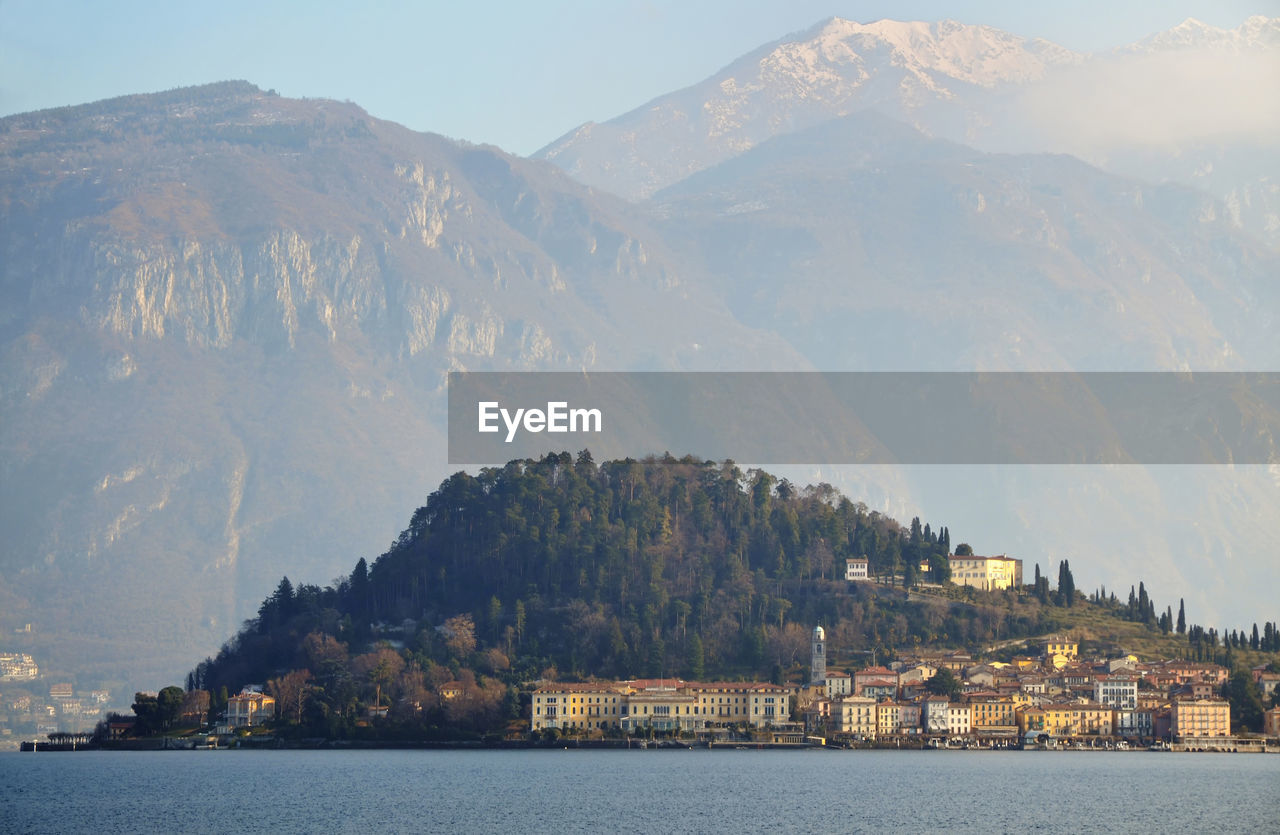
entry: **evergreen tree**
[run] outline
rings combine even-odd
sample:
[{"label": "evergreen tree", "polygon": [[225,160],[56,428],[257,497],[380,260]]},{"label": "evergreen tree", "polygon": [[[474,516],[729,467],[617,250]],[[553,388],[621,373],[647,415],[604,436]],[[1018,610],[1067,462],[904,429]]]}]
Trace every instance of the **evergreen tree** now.
[{"label": "evergreen tree", "polygon": [[1176,630],[1179,635],[1186,633],[1186,624],[1184,600],[1180,598],[1179,611],[1177,617],[1177,621]]},{"label": "evergreen tree", "polygon": [[690,637],[688,652],[688,668],[690,677],[695,681],[702,679],[705,674],[705,662],[703,645],[699,636],[695,633]]}]

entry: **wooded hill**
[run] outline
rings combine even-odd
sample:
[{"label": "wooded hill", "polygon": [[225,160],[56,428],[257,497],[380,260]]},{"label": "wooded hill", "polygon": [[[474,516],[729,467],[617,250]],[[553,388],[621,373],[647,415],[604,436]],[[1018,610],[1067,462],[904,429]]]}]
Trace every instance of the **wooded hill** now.
[{"label": "wooded hill", "polygon": [[[201,663],[188,678],[188,689],[235,690],[247,683],[267,684],[292,699],[287,674],[311,696],[296,698],[298,723],[306,724],[302,703],[309,700],[312,722],[332,733],[361,713],[360,705],[412,704],[418,713],[445,684],[460,682],[474,692],[475,715],[438,717],[440,722],[482,729],[517,715],[516,685],[549,674],[563,678],[668,676],[781,680],[802,675],[812,625],[824,625],[834,656],[862,667],[864,652],[892,653],[924,645],[978,650],[1063,628],[1065,611],[1076,604],[1116,621],[1127,611],[1104,594],[1092,602],[1076,592],[1066,563],[1059,567],[1059,586],[1069,590],[1050,599],[1044,578],[1032,587],[996,593],[946,587],[923,594],[908,590],[923,580],[943,581],[951,537],[948,528],[899,523],[822,485],[798,488],[765,472],[686,457],[612,461],[597,465],[586,450],[453,475],[414,514],[407,529],[371,567],[361,558],[351,575],[327,589],[286,580],[218,656]],[[1171,633],[1143,594],[1130,619],[1155,635]],[[851,584],[843,580],[844,559],[864,555],[879,582]]]}]

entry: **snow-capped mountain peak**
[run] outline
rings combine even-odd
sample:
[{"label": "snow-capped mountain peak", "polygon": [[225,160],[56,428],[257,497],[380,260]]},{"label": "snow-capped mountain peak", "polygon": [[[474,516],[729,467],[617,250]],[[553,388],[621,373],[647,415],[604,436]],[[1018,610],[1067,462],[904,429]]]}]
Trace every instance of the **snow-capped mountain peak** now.
[{"label": "snow-capped mountain peak", "polygon": [[806,50],[820,49],[833,60],[841,56],[858,57],[887,51],[893,64],[916,70],[934,72],[976,85],[988,87],[1007,82],[1020,83],[1041,77],[1048,66],[1079,60],[1074,53],[1043,40],[1022,38],[989,26],[965,24],[951,19],[934,22],[881,20],[866,24],[840,18],[833,18],[820,26],[809,40],[784,45],[779,49]]},{"label": "snow-capped mountain peak", "polygon": [[[961,108],[944,118],[967,120],[962,101],[972,91],[1024,85],[1039,80],[1053,67],[1077,63],[1083,57],[1044,40],[1026,39],[991,27],[946,20],[932,23],[883,20],[866,23],[835,17],[743,56],[712,77],[587,131],[576,130],[539,152],[589,184],[630,197],[641,197],[776,136],[872,107],[926,129],[917,117],[928,105],[942,103]],[[621,145],[626,165],[607,162]]]},{"label": "snow-capped mountain peak", "polygon": [[1171,29],[1151,36],[1121,50],[1121,52],[1136,53],[1191,49],[1211,49],[1241,52],[1280,46],[1280,19],[1257,15],[1247,19],[1235,29],[1223,29],[1190,17]]}]

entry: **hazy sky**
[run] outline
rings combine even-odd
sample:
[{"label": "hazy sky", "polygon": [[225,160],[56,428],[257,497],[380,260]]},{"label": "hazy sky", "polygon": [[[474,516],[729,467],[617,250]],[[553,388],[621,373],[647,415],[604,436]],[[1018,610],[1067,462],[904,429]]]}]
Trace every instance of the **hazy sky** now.
[{"label": "hazy sky", "polygon": [[527,155],[583,122],[607,120],[664,93],[697,82],[753,48],[836,15],[865,22],[888,18],[987,23],[1020,35],[1043,37],[1075,50],[1096,51],[1128,43],[1192,17],[1230,29],[1252,14],[1280,16],[1280,0],[1169,0],[1050,3],[1004,0],[960,4],[911,0],[864,2],[833,0],[633,0],[513,2],[372,2],[362,9],[353,3],[240,1],[196,4],[134,0],[106,3],[53,0],[0,0],[0,115],[229,79],[244,79],[287,96],[350,99],[377,117]]}]

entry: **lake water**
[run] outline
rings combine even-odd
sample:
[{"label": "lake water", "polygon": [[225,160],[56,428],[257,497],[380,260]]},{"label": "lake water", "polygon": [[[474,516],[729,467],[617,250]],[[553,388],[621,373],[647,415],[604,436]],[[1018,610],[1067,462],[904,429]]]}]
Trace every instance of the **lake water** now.
[{"label": "lake water", "polygon": [[0,753],[0,831],[7,832],[571,832],[940,831],[1027,832],[1280,832],[1280,756],[1133,752],[956,752],[664,750],[598,751],[572,750],[510,751],[253,751]]}]

